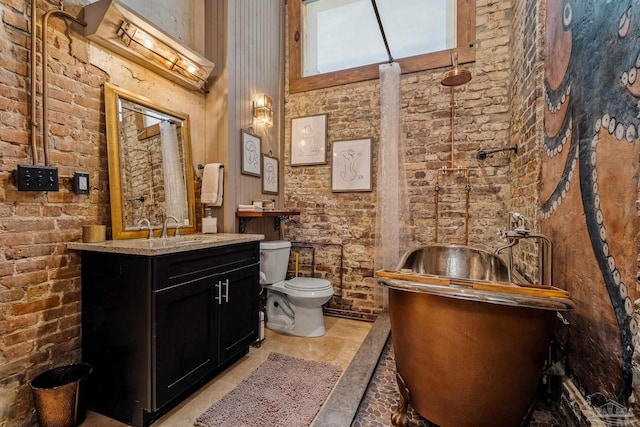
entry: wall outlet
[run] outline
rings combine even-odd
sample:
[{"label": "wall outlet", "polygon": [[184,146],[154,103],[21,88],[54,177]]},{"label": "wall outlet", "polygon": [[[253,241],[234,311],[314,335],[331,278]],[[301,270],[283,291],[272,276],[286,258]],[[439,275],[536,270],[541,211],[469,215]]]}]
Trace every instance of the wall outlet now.
[{"label": "wall outlet", "polygon": [[18,165],[17,170],[17,183],[18,191],[59,191],[58,171],[56,167],[41,166],[33,165]]},{"label": "wall outlet", "polygon": [[89,194],[90,190],[89,183],[89,174],[84,172],[74,172],[74,192],[77,194]]}]

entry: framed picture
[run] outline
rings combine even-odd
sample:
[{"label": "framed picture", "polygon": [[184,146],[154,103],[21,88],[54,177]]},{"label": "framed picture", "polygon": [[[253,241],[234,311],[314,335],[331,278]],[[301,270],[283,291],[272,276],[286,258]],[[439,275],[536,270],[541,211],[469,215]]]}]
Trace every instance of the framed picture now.
[{"label": "framed picture", "polygon": [[243,129],[241,131],[241,173],[247,175],[259,177],[261,176],[261,166],[260,162],[261,150],[261,138]]},{"label": "framed picture", "polygon": [[332,192],[359,192],[372,191],[372,181],[371,177],[372,163],[372,154],[371,139],[357,139],[355,140],[335,141],[332,145]]},{"label": "framed picture", "polygon": [[279,172],[278,167],[278,159],[265,154],[262,154],[262,194],[278,194],[278,176]]},{"label": "framed picture", "polygon": [[291,121],[291,166],[326,164],[327,118],[327,114],[319,115],[294,118]]}]

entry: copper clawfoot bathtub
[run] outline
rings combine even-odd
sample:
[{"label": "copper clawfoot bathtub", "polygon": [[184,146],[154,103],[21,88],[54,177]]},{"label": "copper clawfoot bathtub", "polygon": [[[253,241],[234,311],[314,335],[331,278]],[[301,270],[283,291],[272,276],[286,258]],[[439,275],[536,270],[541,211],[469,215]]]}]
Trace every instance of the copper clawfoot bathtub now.
[{"label": "copper clawfoot bathtub", "polygon": [[431,245],[420,248],[405,255],[397,271],[382,270],[376,273],[380,284],[389,288],[389,308],[398,382],[401,395],[399,406],[392,416],[393,425],[401,427],[407,426],[406,410],[409,403],[421,416],[442,427],[480,426],[507,427],[518,426],[529,410],[543,369],[545,357],[552,336],[556,312],[570,309],[574,306],[566,292],[556,288],[523,286],[507,283],[508,272],[506,264],[493,253],[470,247],[454,245]]}]

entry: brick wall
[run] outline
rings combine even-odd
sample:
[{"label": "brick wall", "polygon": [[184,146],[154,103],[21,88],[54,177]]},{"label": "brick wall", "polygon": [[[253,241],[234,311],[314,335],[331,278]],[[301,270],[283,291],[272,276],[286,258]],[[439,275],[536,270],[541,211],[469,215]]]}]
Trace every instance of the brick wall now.
[{"label": "brick wall", "polygon": [[[512,115],[511,120],[511,144],[518,147],[517,157],[513,155],[510,174],[511,186],[511,210],[523,214],[527,221],[525,226],[532,230],[539,230],[538,208],[539,204],[539,185],[541,177],[540,168],[541,160],[539,147],[542,129],[544,100],[541,96],[544,76],[541,51],[543,38],[539,33],[542,24],[538,20],[544,18],[544,2],[515,2],[513,14],[513,37],[511,43],[512,57],[510,97]],[[535,282],[538,278],[537,246],[527,241],[521,241],[513,250],[515,266],[525,277]]]},{"label": "brick wall", "polygon": [[[328,153],[333,141],[370,137],[373,141],[373,173],[374,191],[370,193],[331,193],[330,162],[325,166],[290,166],[290,124],[285,131],[285,202],[287,207],[301,210],[300,217],[286,223],[285,239],[310,243],[331,243],[341,245],[344,253],[342,287],[333,262],[324,266],[319,276],[331,279],[337,294],[328,305],[329,310],[344,311],[349,315],[366,317],[379,311],[374,299],[373,269],[376,210],[376,166],[380,124],[378,80],[286,95],[285,115],[287,124],[294,117],[328,113]],[[491,1],[477,0],[477,56],[475,64],[463,64],[473,73],[473,79],[467,85],[456,88],[455,164],[470,168],[470,200],[469,243],[495,248],[499,243],[496,233],[504,224],[510,196],[509,155],[498,155],[480,163],[475,157],[476,151],[508,146],[511,142],[509,133],[510,117],[509,84],[511,57],[510,51],[511,1]],[[406,182],[412,219],[411,228],[419,244],[434,242],[435,208],[435,183],[439,168],[451,165],[450,91],[439,83],[446,68],[431,71],[403,75],[401,79],[401,131],[404,138]],[[449,175],[441,178],[441,190],[439,196],[439,242],[464,243],[465,182],[458,177]],[[327,250],[318,246],[320,252]]]},{"label": "brick wall", "polygon": [[[79,254],[66,251],[65,242],[79,239],[82,224],[109,223],[106,151],[103,127],[101,85],[107,77],[101,70],[79,60],[71,54],[73,44],[79,44],[77,34],[68,32],[64,24],[54,21],[49,32],[50,124],[50,164],[58,166],[60,177],[60,192],[17,192],[13,172],[18,164],[31,164],[29,82],[29,2],[5,0],[0,2],[0,49],[2,60],[0,75],[0,149],[2,153],[0,164],[0,354],[0,426],[26,426],[35,424],[29,381],[39,373],[52,367],[80,360],[80,271]],[[76,170],[89,172],[92,192],[89,196],[73,194],[72,174]],[[39,8],[46,10],[56,6],[55,2],[41,2]],[[43,159],[42,147],[39,143],[39,160]]]},{"label": "brick wall", "polygon": [[[66,242],[80,240],[82,224],[110,224],[110,212],[103,95],[102,84],[107,81],[189,115],[191,120],[191,134],[200,153],[204,144],[204,95],[184,89],[149,71],[89,44],[84,37],[58,18],[51,19],[48,33],[49,113],[50,136],[47,140],[50,164],[59,168],[60,192],[18,192],[13,174],[18,164],[32,165],[30,129],[30,1],[0,0],[0,223],[0,427],[37,425],[29,383],[38,374],[50,368],[80,361],[80,322],[81,310],[80,255],[66,250]],[[89,172],[91,195],[76,195],[73,191],[73,171]],[[37,0],[37,22],[46,11],[60,7],[63,2],[56,0]],[[41,60],[37,53],[37,122],[41,124]],[[65,11],[77,16],[86,0],[65,3]],[[38,160],[43,163],[42,139],[38,136]],[[204,163],[203,158],[193,158],[194,162]],[[41,45],[38,25],[38,53]],[[177,6],[167,3],[167,10]]]}]

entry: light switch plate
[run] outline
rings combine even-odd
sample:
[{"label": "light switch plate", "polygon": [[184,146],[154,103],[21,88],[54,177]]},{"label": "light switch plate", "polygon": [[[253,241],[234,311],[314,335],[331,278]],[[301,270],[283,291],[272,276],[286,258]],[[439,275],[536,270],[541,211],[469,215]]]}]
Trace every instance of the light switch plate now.
[{"label": "light switch plate", "polygon": [[56,167],[33,165],[17,165],[17,185],[18,191],[59,191],[58,172]]}]

